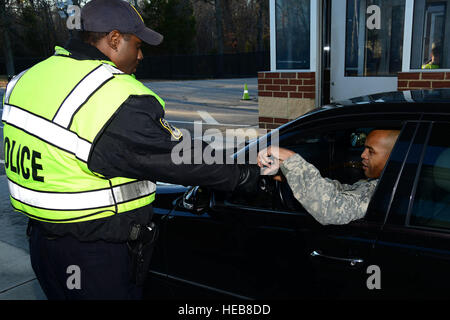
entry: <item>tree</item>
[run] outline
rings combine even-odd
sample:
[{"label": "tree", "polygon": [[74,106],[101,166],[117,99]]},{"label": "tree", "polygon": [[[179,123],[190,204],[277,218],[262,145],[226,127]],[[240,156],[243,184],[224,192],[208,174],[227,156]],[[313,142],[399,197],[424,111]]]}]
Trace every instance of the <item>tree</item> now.
[{"label": "tree", "polygon": [[188,0],[153,0],[149,1],[145,1],[143,5],[143,19],[148,26],[163,35],[164,39],[161,45],[151,50],[160,54],[182,54],[193,53],[194,49],[194,43],[196,32],[196,21],[193,12],[192,3]]},{"label": "tree", "polygon": [[10,38],[10,28],[11,16],[12,16],[9,5],[10,5],[9,1],[5,0],[0,0],[0,29],[3,42],[3,52],[5,57],[6,71],[8,76],[13,76],[15,73],[13,54],[12,44]]}]

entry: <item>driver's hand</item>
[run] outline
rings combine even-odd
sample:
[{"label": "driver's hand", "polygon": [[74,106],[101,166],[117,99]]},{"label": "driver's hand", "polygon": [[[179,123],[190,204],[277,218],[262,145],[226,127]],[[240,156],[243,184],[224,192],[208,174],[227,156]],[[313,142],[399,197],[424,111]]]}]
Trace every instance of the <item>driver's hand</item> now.
[{"label": "driver's hand", "polygon": [[287,159],[291,156],[295,154],[293,151],[287,149],[275,147],[276,146],[272,146],[260,151],[258,154],[257,164],[262,170],[261,175],[272,175],[277,173],[282,162]]}]

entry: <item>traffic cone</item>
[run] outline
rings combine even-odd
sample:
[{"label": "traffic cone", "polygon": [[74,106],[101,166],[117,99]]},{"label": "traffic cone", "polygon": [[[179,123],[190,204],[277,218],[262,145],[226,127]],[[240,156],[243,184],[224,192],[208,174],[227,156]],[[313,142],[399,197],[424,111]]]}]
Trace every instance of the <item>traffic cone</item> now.
[{"label": "traffic cone", "polygon": [[244,84],[244,91],[243,96],[241,100],[251,100],[249,96],[247,84]]}]

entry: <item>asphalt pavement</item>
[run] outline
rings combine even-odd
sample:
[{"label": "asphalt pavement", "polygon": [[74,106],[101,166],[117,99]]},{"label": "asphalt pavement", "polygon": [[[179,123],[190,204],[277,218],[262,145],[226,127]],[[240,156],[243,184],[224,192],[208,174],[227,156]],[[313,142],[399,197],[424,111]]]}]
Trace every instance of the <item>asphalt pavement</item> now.
[{"label": "asphalt pavement", "polygon": [[[226,130],[244,129],[241,133],[245,135],[248,130],[257,130],[258,119],[257,78],[248,78],[246,79],[205,80],[185,81],[144,81],[144,84],[161,97],[165,102],[166,119],[176,127],[189,131],[194,139],[194,123],[201,124],[203,134],[200,138],[208,141],[208,129],[216,129],[224,133],[223,139],[227,140]],[[26,235],[27,218],[22,214],[12,210],[9,200],[9,193],[4,168],[4,149],[0,147],[0,300],[46,300],[45,296],[39,285],[30,263],[28,241]],[[250,100],[242,100],[244,84],[248,85]],[[4,88],[0,88],[0,101],[3,97]],[[3,142],[3,130],[0,130],[0,138]],[[265,132],[258,131],[259,136]],[[0,123],[0,129],[4,126]],[[0,104],[0,115],[2,110]]]}]

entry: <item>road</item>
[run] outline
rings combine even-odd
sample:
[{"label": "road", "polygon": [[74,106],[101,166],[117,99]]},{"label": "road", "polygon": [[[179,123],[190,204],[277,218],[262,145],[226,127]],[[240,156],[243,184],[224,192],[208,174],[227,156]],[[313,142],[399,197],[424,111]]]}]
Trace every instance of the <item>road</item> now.
[{"label": "road", "polygon": [[[201,121],[203,132],[207,129],[216,128],[223,132],[227,129],[246,128],[254,128],[258,121],[258,108],[255,99],[248,101],[241,101],[245,82],[248,86],[250,97],[254,98],[257,93],[257,78],[245,79],[209,80],[185,81],[161,81],[145,82],[145,84],[161,97],[166,103],[166,119],[176,126],[188,130],[193,138],[194,121]],[[12,211],[9,201],[9,195],[4,168],[4,149],[0,147],[0,241],[27,251],[28,247],[24,232],[27,220],[25,216]],[[3,142],[3,126],[0,122],[0,137]],[[3,99],[4,89],[0,89],[0,99]]]}]

